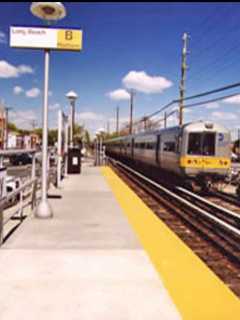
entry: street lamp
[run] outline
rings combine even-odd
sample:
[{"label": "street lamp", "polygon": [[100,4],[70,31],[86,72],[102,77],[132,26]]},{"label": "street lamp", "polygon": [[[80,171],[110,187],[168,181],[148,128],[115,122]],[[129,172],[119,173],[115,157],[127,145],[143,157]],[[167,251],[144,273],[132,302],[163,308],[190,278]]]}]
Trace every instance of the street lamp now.
[{"label": "street lamp", "polygon": [[103,158],[103,145],[102,147],[103,141],[103,134],[106,132],[104,128],[100,128],[98,129],[99,143],[99,151],[100,149],[99,154],[100,162],[99,164],[101,165],[103,161],[102,162]]},{"label": "street lamp", "polygon": [[[48,127],[48,96],[49,74],[49,69],[50,49],[44,49],[45,60],[44,77],[44,88],[43,111],[43,125],[42,148],[42,180],[41,201],[36,209],[35,216],[39,218],[50,218],[54,215],[47,199],[47,182],[48,174],[47,176],[48,164]],[[65,17],[66,15],[66,11],[64,5],[60,2],[32,2],[30,9],[32,14],[50,24],[51,21],[56,21]]]},{"label": "street lamp", "polygon": [[8,149],[8,136],[9,132],[8,128],[9,120],[9,111],[13,109],[12,107],[5,107],[7,106],[4,107],[5,111],[5,128],[6,126],[5,131],[5,149]]},{"label": "street lamp", "polygon": [[66,96],[70,102],[71,107],[71,111],[70,120],[71,121],[70,128],[70,146],[72,149],[73,145],[74,127],[75,123],[75,102],[78,97],[78,95],[73,91],[69,91],[66,95]]}]

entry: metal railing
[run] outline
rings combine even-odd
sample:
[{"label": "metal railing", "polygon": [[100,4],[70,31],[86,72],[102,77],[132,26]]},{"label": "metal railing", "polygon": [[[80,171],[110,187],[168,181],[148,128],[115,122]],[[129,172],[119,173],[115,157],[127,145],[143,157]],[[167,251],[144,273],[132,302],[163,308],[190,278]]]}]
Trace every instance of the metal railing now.
[{"label": "metal railing", "polygon": [[[31,206],[31,211],[35,208],[37,204],[37,192],[41,187],[41,178],[37,176],[36,157],[36,153],[42,153],[34,149],[22,150],[20,149],[16,150],[0,150],[0,168],[4,168],[3,163],[4,158],[9,157],[13,155],[26,154],[32,154],[31,174],[31,178],[21,184],[17,189],[13,191],[8,193],[4,192],[4,193],[0,195],[0,247],[7,238],[8,238],[8,234],[12,232],[11,230],[5,234],[4,229],[7,223],[11,220],[16,220],[21,224],[25,217],[24,214],[24,208]],[[50,166],[50,160],[49,158],[48,175],[48,188],[50,187],[50,183],[56,185],[57,177],[57,168]],[[52,149],[48,147],[49,151]],[[6,180],[4,184],[6,187]],[[16,226],[12,227],[16,229]],[[41,159],[39,162],[41,163]]]},{"label": "metal railing", "polygon": [[[5,239],[7,235],[5,237],[4,234],[4,227],[10,220],[14,218],[18,219],[20,223],[24,220],[24,216],[23,214],[24,208],[30,205],[32,210],[34,209],[37,203],[37,182],[38,182],[37,178],[35,178],[25,183],[17,189],[11,192],[4,197],[0,199],[0,246],[1,246]],[[13,208],[14,210],[12,212],[8,213],[8,217],[4,217],[5,209],[9,209],[9,205],[12,201],[16,203],[16,205],[19,201],[19,207],[17,208]],[[27,195],[25,192],[27,188]],[[18,200],[18,196],[19,194],[19,198]],[[24,200],[28,200],[27,202]],[[29,200],[30,197],[30,202]]]}]

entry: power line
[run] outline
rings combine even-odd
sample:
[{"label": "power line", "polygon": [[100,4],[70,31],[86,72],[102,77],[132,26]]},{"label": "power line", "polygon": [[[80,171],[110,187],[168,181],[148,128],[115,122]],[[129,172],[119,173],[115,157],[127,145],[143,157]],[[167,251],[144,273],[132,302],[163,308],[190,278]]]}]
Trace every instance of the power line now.
[{"label": "power line", "polygon": [[[222,87],[208,91],[198,94],[197,94],[184,98],[184,101],[197,98],[201,97],[215,93],[219,93],[219,92],[235,88],[240,86],[240,82],[239,82],[232,84]],[[179,101],[175,100],[173,101],[177,102]]]},{"label": "power line", "polygon": [[[194,99],[212,94],[235,88],[240,86],[240,82],[232,84],[226,86],[215,89],[198,94],[186,97],[182,100],[183,101]],[[239,95],[239,93],[236,93],[228,95],[208,100],[202,101],[184,106],[183,109],[205,104],[214,102],[222,100]],[[175,99],[163,106],[163,107],[147,116],[145,116],[138,120],[138,124],[139,123],[143,121],[147,118],[149,119],[167,109],[173,105],[180,102],[181,100],[182,99]],[[172,110],[173,113],[177,111],[178,110]]]},{"label": "power line", "polygon": [[228,95],[227,95],[213,99],[202,101],[195,103],[187,105],[184,106],[184,110],[186,108],[190,108],[195,106],[204,105],[202,104],[207,104],[215,102],[222,100],[224,100],[231,97],[238,96],[240,93],[239,92],[237,93],[232,94]]}]

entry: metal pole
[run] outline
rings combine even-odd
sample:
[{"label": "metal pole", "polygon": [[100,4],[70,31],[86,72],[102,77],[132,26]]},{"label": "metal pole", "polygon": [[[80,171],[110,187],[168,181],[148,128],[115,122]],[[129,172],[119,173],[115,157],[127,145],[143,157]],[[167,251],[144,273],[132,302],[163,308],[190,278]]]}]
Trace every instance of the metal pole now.
[{"label": "metal pole", "polygon": [[5,144],[4,149],[8,149],[8,111],[13,108],[9,107],[5,107]]},{"label": "metal pole", "polygon": [[238,159],[240,159],[240,129],[238,129]]},{"label": "metal pole", "polygon": [[102,163],[102,137],[100,134],[100,144],[99,148],[100,146],[99,157],[99,163],[101,167]]},{"label": "metal pole", "polygon": [[61,186],[60,185],[61,179],[61,170],[62,156],[61,152],[62,154],[62,112],[60,109],[58,112],[58,146],[57,153],[58,157],[57,168],[57,187]]},{"label": "metal pole", "polygon": [[117,106],[116,109],[116,131],[118,135],[119,133],[119,106]]},{"label": "metal pole", "polygon": [[68,169],[67,170],[68,162],[68,117],[67,120],[65,118],[65,145],[64,149],[65,155],[65,175],[67,175]]},{"label": "metal pole", "polygon": [[98,166],[99,162],[98,149],[99,148],[98,143],[98,136],[96,136],[96,166]]},{"label": "metal pole", "polygon": [[71,105],[70,112],[70,146],[72,149],[73,145],[73,106],[71,100],[70,103],[70,107]]},{"label": "metal pole", "polygon": [[9,148],[8,147],[8,108],[5,108],[6,112],[6,117],[5,122],[6,130],[5,133],[6,131],[5,135],[6,133],[5,144],[5,149]]},{"label": "metal pole", "polygon": [[48,166],[48,95],[49,73],[49,68],[50,52],[49,48],[44,50],[45,54],[45,60],[44,83],[44,94],[43,117],[43,127],[42,150],[42,181],[41,200],[37,208],[36,209],[35,216],[38,218],[51,218],[53,215],[53,213],[49,203],[47,199],[47,182],[48,174],[47,176]]},{"label": "metal pole", "polygon": [[74,134],[75,120],[75,99],[70,99],[71,112],[70,117],[70,146],[72,149],[73,145]]},{"label": "metal pole", "polygon": [[133,114],[133,99],[134,93],[132,89],[130,92],[130,117],[129,130],[129,134],[132,134],[132,130]]},{"label": "metal pole", "polygon": [[32,169],[31,176],[33,180],[36,176],[36,155],[35,151],[32,155]]},{"label": "metal pole", "polygon": [[180,94],[179,113],[179,125],[181,126],[183,123],[183,115],[184,103],[185,87],[186,73],[187,67],[186,63],[187,49],[187,41],[189,37],[187,33],[184,33],[183,36],[183,41],[182,58],[181,73],[180,90]]},{"label": "metal pole", "polygon": [[165,112],[164,115],[164,128],[167,128],[167,112]]}]

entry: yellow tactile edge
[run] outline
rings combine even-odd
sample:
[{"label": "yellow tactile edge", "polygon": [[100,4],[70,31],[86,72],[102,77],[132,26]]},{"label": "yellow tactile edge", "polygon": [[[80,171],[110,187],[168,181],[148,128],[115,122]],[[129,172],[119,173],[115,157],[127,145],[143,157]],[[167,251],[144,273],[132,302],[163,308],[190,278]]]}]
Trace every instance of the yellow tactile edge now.
[{"label": "yellow tactile edge", "polygon": [[[155,215],[133,191],[108,167],[103,167],[102,172],[113,192],[116,198],[131,224],[141,243],[159,274],[165,286],[181,315],[183,319],[196,320],[231,320],[240,319],[240,301],[214,273]],[[151,297],[146,297],[146,299],[151,299]],[[161,319],[161,314],[158,318]]]}]

